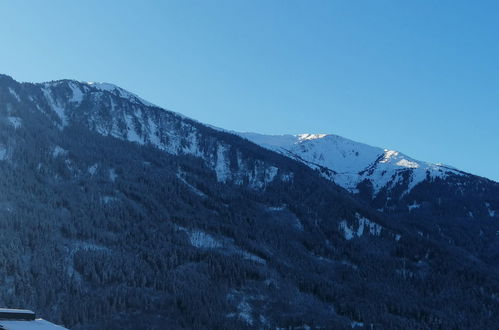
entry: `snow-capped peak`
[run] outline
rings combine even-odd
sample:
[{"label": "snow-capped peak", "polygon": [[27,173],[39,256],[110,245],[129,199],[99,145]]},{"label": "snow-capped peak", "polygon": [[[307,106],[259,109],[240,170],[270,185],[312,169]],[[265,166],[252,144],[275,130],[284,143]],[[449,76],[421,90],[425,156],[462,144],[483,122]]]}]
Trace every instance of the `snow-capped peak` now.
[{"label": "snow-capped peak", "polygon": [[128,91],[120,87],[110,83],[100,82],[82,82],[82,83],[99,90],[109,92],[120,97],[128,99],[135,103],[139,102],[140,103],[147,106],[157,106],[141,98],[135,94]]},{"label": "snow-capped peak", "polygon": [[319,139],[323,138],[327,136],[327,134],[312,134],[306,133],[304,134],[298,134],[297,136],[300,141],[306,140],[310,140]]},{"label": "snow-capped peak", "polygon": [[[406,187],[408,192],[421,182],[428,178],[445,177],[451,173],[460,175],[463,173],[447,166],[419,161],[393,150],[374,147],[331,134],[266,135],[251,133],[240,133],[240,135],[262,146],[279,152],[303,162],[313,168],[327,169],[324,175],[339,185],[355,193],[359,184],[366,180],[370,181],[375,195],[384,188],[390,189],[405,180]],[[409,182],[403,175],[409,170]]]},{"label": "snow-capped peak", "polygon": [[[421,165],[415,160],[411,159],[411,158],[399,153],[398,151],[385,149],[384,150],[385,153],[383,159],[379,162],[382,163],[396,163],[394,164],[400,167],[413,168],[417,168]],[[437,166],[439,165],[434,165]]]},{"label": "snow-capped peak", "polygon": [[82,101],[86,93],[94,91],[105,92],[110,93],[118,97],[126,99],[135,104],[153,107],[159,107],[156,105],[147,101],[135,94],[113,84],[104,82],[82,81],[70,80],[64,79],[66,80],[59,80],[41,83],[41,85],[45,93],[51,94],[50,89],[52,89],[64,85],[70,88],[72,92],[72,96],[70,96],[70,101],[73,102],[78,103]]}]

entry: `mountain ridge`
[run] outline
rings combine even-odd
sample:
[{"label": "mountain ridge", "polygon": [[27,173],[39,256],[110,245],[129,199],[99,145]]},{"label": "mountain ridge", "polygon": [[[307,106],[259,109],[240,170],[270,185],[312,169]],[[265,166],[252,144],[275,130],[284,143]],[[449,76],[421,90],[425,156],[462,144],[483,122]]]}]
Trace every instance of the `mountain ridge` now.
[{"label": "mountain ridge", "polygon": [[[217,130],[228,133],[239,135],[257,144],[272,150],[277,151],[281,148],[290,153],[291,157],[298,155],[291,151],[290,152],[289,147],[304,142],[331,138],[341,139],[355,145],[376,150],[378,158],[382,155],[381,149],[385,153],[385,157],[389,159],[394,155],[400,155],[402,159],[400,161],[406,164],[396,164],[402,167],[411,167],[411,162],[421,163],[428,166],[439,167],[445,170],[458,172],[467,175],[476,175],[446,164],[438,163],[431,163],[424,161],[416,160],[396,150],[389,149],[372,146],[363,142],[359,142],[331,133],[313,133],[285,134],[279,135],[255,133],[251,132],[238,132],[210,125],[205,125]],[[82,87],[89,86],[98,90],[108,92],[114,95],[131,101],[140,103],[145,106],[158,108],[172,113],[184,118],[204,125],[204,124],[182,114],[156,105],[148,101],[141,98],[136,94],[114,84],[105,82],[81,81],[73,79],[62,79],[52,81],[36,83],[22,82],[19,84],[30,84],[47,86],[56,85],[62,83],[69,83],[73,93],[73,101],[77,102],[81,95],[81,90],[74,90],[71,84],[74,83],[78,84]],[[318,166],[322,166],[338,174],[344,174],[349,171],[336,171],[332,167],[320,162],[313,162],[304,159],[304,161],[308,161]],[[339,185],[349,190],[354,188],[343,182]],[[16,82],[12,77],[4,74],[0,74]],[[261,139],[272,139],[273,141],[262,142]],[[367,166],[372,165],[372,161],[370,164],[364,166],[363,170],[367,170]],[[276,139],[281,140],[281,142],[275,143]],[[486,179],[497,182],[489,178],[484,177]]]},{"label": "mountain ridge", "polygon": [[307,133],[301,134],[270,135],[255,133],[237,133],[249,140],[275,151],[297,158],[314,166],[321,167],[331,171],[333,175],[328,177],[348,190],[355,191],[356,185],[365,178],[361,177],[357,180],[344,180],[335,176],[342,175],[359,176],[381,163],[390,163],[392,168],[396,166],[399,168],[388,170],[395,171],[399,169],[423,167],[433,173],[443,171],[456,174],[467,175],[471,174],[451,166],[438,163],[432,163],[416,160],[398,151],[376,147],[364,143],[358,142],[333,134],[313,134]]}]

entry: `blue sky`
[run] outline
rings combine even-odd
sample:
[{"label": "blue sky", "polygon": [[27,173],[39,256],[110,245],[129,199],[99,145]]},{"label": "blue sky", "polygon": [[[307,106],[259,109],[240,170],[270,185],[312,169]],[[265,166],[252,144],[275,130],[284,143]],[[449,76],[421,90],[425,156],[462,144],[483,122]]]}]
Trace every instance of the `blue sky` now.
[{"label": "blue sky", "polygon": [[266,133],[333,133],[372,145],[397,149],[418,159],[444,163],[499,181],[499,26],[497,1],[323,1],[264,0],[194,1],[78,1],[53,0],[49,1],[0,1],[0,72],[13,76],[16,80],[37,82],[67,78],[80,80],[112,82],[138,94],[149,101],[209,124],[233,130]]}]

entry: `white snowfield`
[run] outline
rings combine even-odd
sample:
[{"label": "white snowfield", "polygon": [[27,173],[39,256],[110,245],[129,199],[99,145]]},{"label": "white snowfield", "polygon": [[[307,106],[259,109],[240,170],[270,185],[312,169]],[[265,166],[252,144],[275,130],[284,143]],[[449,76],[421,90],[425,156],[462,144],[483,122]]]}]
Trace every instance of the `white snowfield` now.
[{"label": "white snowfield", "polygon": [[322,168],[330,171],[325,176],[341,186],[352,192],[356,193],[358,184],[365,180],[369,180],[372,184],[375,195],[384,188],[391,188],[403,180],[404,175],[409,175],[409,182],[406,193],[410,191],[419,183],[426,179],[445,178],[450,174],[463,175],[464,173],[450,167],[439,164],[434,164],[413,159],[397,151],[374,147],[331,134],[268,135],[253,133],[236,133],[241,136],[263,147],[276,151],[300,161],[313,168]]},{"label": "white snowfield", "polygon": [[[315,169],[321,169],[324,176],[353,193],[358,192],[358,184],[366,180],[372,184],[374,197],[383,189],[391,189],[404,181],[404,194],[409,192],[418,184],[427,179],[445,178],[451,174],[464,175],[465,173],[447,166],[415,160],[395,150],[383,149],[357,142],[332,134],[262,135],[264,134],[231,132],[239,135],[255,143],[300,161]],[[98,116],[90,119],[96,131],[105,136],[109,135],[143,145],[149,144],[171,154],[188,154],[205,159],[208,166],[215,170],[219,182],[233,181],[237,183],[248,179],[252,187],[261,188],[278,178],[285,181],[290,173],[279,173],[278,168],[270,168],[263,163],[256,168],[246,168],[242,159],[237,156],[237,163],[240,171],[236,176],[229,165],[228,146],[220,143],[215,157],[204,154],[199,141],[200,137],[197,129],[185,116],[175,113],[181,120],[177,126],[156,116],[149,108],[156,106],[132,93],[113,84],[105,83],[67,81],[72,94],[70,102],[79,103],[86,97],[102,97],[109,93],[129,101],[134,105],[129,109],[122,109],[111,99],[108,111],[114,115],[112,122]],[[62,130],[68,123],[68,118],[60,100],[55,97],[52,88],[66,82],[64,80],[42,84],[44,95],[50,106],[60,120]],[[0,149],[0,160],[7,158],[5,153]],[[12,125],[16,127],[22,124],[13,120]],[[250,177],[248,173],[259,174]],[[218,130],[229,132],[219,128],[211,127]]]}]

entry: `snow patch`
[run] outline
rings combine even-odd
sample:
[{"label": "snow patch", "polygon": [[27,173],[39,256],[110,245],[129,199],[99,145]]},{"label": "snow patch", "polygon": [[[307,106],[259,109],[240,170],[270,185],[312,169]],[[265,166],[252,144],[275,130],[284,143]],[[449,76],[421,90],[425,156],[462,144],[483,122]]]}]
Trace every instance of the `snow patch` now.
[{"label": "snow patch", "polygon": [[133,103],[138,104],[142,104],[142,105],[155,107],[157,106],[137,96],[137,95],[119,87],[113,84],[108,83],[96,82],[82,82],[85,84],[98,90],[108,92],[116,96],[127,99]]},{"label": "snow patch", "polygon": [[55,157],[63,156],[67,154],[67,151],[61,147],[59,146],[55,146],[53,149],[52,153],[52,157],[57,158]]},{"label": "snow patch", "polygon": [[210,235],[201,231],[194,231],[189,234],[189,239],[192,246],[199,248],[217,248],[222,247],[222,244],[216,240]]},{"label": "snow patch", "polygon": [[88,171],[89,174],[93,176],[94,175],[95,175],[98,169],[98,165],[97,163],[89,167],[87,171]]},{"label": "snow patch", "polygon": [[362,236],[364,232],[364,228],[368,229],[370,234],[374,236],[378,236],[380,235],[382,230],[382,226],[364,217],[357,213],[356,216],[358,220],[358,224],[357,235],[358,237]]},{"label": "snow patch", "polygon": [[351,327],[353,328],[360,327],[364,327],[364,323],[363,322],[353,321],[351,323]]},{"label": "snow patch", "polygon": [[215,166],[214,168],[217,178],[218,182],[225,182],[229,179],[230,175],[230,170],[228,164],[228,160],[226,160],[225,155],[226,151],[226,147],[222,145],[219,145],[217,149],[217,153]]},{"label": "snow patch", "polygon": [[282,211],[286,209],[286,205],[283,205],[281,206],[268,207],[267,209],[269,211]]},{"label": "snow patch", "polygon": [[327,134],[311,134],[305,133],[307,134],[298,134],[297,136],[300,141],[308,140],[312,140],[319,139],[323,138],[327,136]]},{"label": "snow patch", "polygon": [[21,118],[17,117],[8,117],[7,119],[10,125],[14,127],[16,129],[20,128],[22,126],[22,122]]},{"label": "snow patch", "polygon": [[126,114],[125,119],[127,130],[127,139],[128,141],[137,143],[142,145],[144,142],[143,138],[137,133],[135,128],[135,124],[133,121],[133,117],[127,115]]},{"label": "snow patch", "polygon": [[65,109],[59,105],[59,103],[53,98],[51,90],[48,86],[49,85],[44,85],[46,86],[42,88],[42,90],[47,101],[52,110],[56,113],[60,120],[61,120],[62,125],[61,129],[68,125],[68,120],[65,114]]},{"label": "snow patch", "polygon": [[1,145],[0,146],[0,161],[4,161],[7,160],[7,151],[6,147],[5,147]]},{"label": "snow patch", "polygon": [[399,153],[397,151],[393,150],[384,149],[384,158],[379,162],[382,163],[387,163],[394,157],[398,156]]},{"label": "snow patch", "polygon": [[399,161],[395,164],[398,166],[410,168],[418,168],[419,166],[419,164],[415,162],[407,160],[408,159],[403,159]]},{"label": "snow patch", "polygon": [[294,173],[285,173],[285,174],[280,175],[281,181],[286,182],[292,182],[294,178]]},{"label": "snow patch", "polygon": [[271,166],[265,169],[265,183],[267,183],[267,184],[272,182],[276,176],[278,172],[278,168],[273,166]]},{"label": "snow patch", "polygon": [[150,143],[158,148],[162,147],[161,146],[161,142],[159,136],[158,137],[159,132],[158,125],[153,121],[151,117],[149,117],[148,120],[149,136],[148,134],[149,139],[149,143]]},{"label": "snow patch", "polygon": [[111,196],[103,196],[101,199],[101,201],[105,204],[109,204],[114,203],[119,201],[119,199],[115,197]]},{"label": "snow patch", "polygon": [[20,99],[19,95],[15,92],[15,90],[10,87],[7,89],[9,90],[10,94],[14,96],[19,103]]},{"label": "snow patch", "polygon": [[415,201],[412,204],[408,205],[408,210],[411,211],[414,209],[420,208],[421,206],[421,204],[420,204]]},{"label": "snow patch", "polygon": [[183,177],[185,174],[181,172],[180,171],[177,175],[177,178],[183,182],[189,189],[197,195],[201,197],[205,198],[208,196],[201,191],[186,181],[184,177]]},{"label": "snow patch", "polygon": [[348,223],[344,220],[340,222],[339,227],[340,230],[343,231],[344,237],[347,240],[351,240],[354,236],[354,232],[353,227],[348,226]]},{"label": "snow patch", "polygon": [[490,217],[495,217],[496,213],[496,211],[491,209],[490,206],[490,204],[489,203],[485,203],[485,205],[487,209],[488,213]]},{"label": "snow patch", "polygon": [[233,293],[228,294],[227,297],[228,300],[232,301],[236,299],[236,295],[240,296],[241,298],[240,302],[237,305],[237,313],[231,313],[227,314],[227,317],[232,318],[236,317],[251,326],[252,326],[254,322],[252,314],[252,308],[248,301],[252,298],[246,296],[235,290],[234,289]]},{"label": "snow patch", "polygon": [[373,236],[381,236],[382,226],[364,217],[357,213],[356,215],[357,221],[357,228],[353,225],[349,225],[345,219],[339,223],[339,230],[343,232],[344,238],[349,241],[355,237],[362,237],[366,229],[368,233]]},{"label": "snow patch", "polygon": [[115,182],[118,177],[117,173],[116,173],[115,169],[109,169],[109,179],[113,182]]},{"label": "snow patch", "polygon": [[70,102],[79,103],[83,100],[84,95],[82,91],[79,86],[75,83],[74,82],[70,82],[68,85],[70,88],[72,92],[72,96],[70,100],[69,100]]},{"label": "snow patch", "polygon": [[176,226],[178,230],[185,232],[188,236],[189,241],[191,245],[197,248],[205,248],[209,249],[222,248],[221,252],[231,255],[237,255],[245,259],[253,261],[262,264],[266,264],[266,260],[235,245],[234,240],[229,238],[223,237],[216,239],[211,235],[205,232],[196,229],[190,230],[180,226]]},{"label": "snow patch", "polygon": [[266,260],[253,254],[248,252],[241,249],[237,251],[239,252],[239,254],[245,259],[257,262],[257,263],[266,264]]},{"label": "snow patch", "polygon": [[188,141],[187,145],[182,148],[183,153],[188,154],[190,154],[198,157],[202,157],[203,155],[201,151],[200,150],[198,140],[198,135],[194,132],[190,132],[187,136],[187,141]]},{"label": "snow patch", "polygon": [[249,325],[253,325],[253,319],[251,314],[252,310],[251,306],[245,301],[241,301],[238,306],[239,315],[239,319],[240,318]]}]

